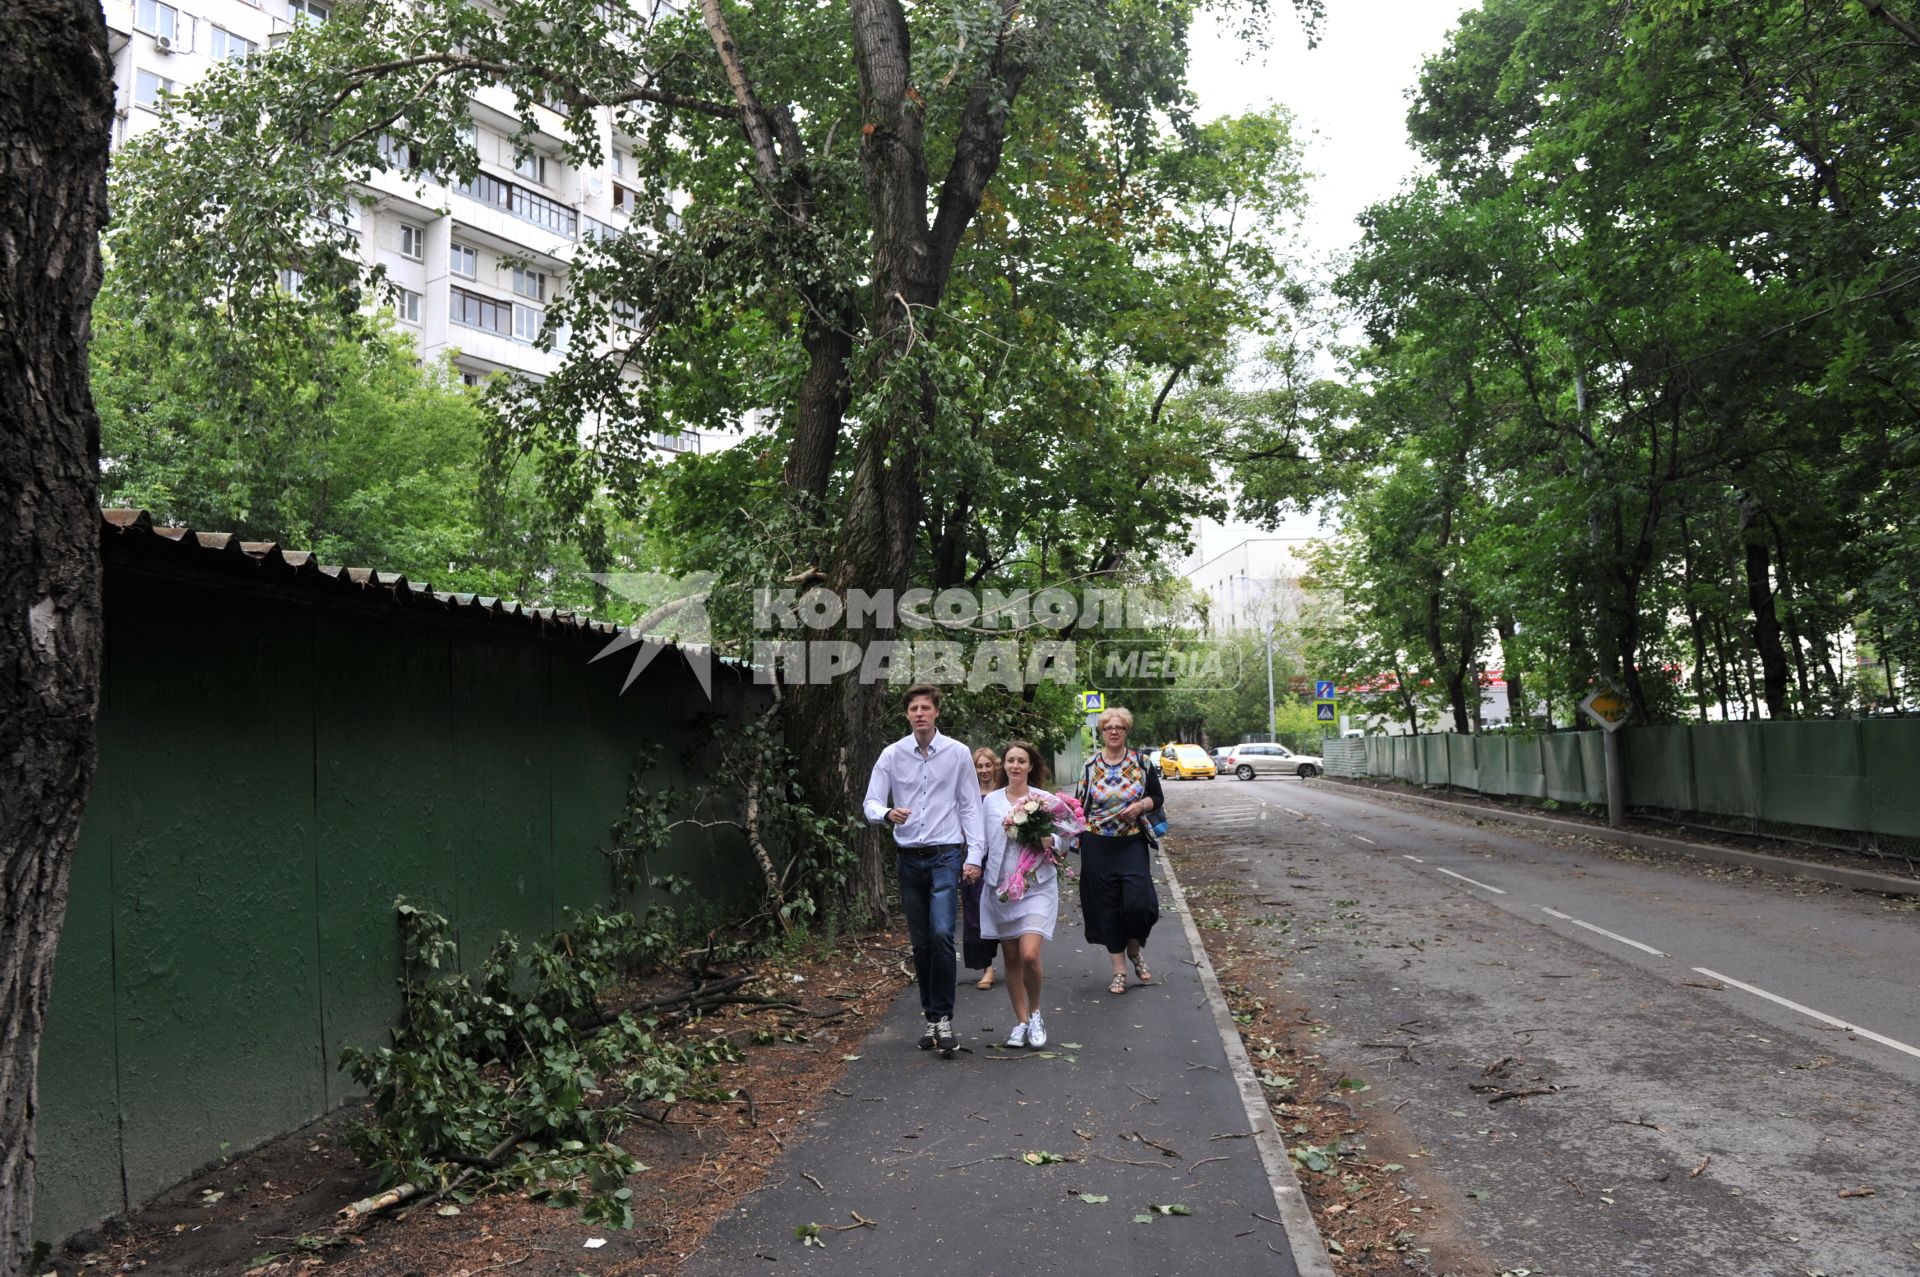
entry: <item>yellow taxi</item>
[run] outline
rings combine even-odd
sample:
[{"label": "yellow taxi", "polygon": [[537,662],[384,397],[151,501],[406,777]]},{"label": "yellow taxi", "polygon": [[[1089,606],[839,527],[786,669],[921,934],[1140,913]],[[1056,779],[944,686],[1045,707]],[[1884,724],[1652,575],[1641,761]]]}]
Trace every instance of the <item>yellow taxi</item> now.
[{"label": "yellow taxi", "polygon": [[1159,767],[1163,776],[1169,779],[1212,779],[1216,773],[1215,761],[1198,745],[1174,743],[1163,746],[1158,757]]}]

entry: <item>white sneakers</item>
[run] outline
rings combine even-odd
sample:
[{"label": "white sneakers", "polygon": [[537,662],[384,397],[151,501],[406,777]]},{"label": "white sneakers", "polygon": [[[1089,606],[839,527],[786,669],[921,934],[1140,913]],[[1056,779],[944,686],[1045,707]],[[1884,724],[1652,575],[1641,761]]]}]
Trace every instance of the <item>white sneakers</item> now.
[{"label": "white sneakers", "polygon": [[1004,1045],[1009,1048],[1019,1048],[1023,1047],[1042,1048],[1047,1045],[1048,1035],[1044,1019],[1036,1009],[1027,1021],[1017,1024],[1010,1030]]}]

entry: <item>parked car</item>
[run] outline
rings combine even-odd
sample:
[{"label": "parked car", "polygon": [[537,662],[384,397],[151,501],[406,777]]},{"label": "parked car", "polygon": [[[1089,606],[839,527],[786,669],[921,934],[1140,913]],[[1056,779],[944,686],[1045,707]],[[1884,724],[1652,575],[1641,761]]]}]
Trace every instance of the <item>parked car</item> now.
[{"label": "parked car", "polygon": [[1324,769],[1321,757],[1295,753],[1280,744],[1250,743],[1235,746],[1228,756],[1228,765],[1235,776],[1242,780],[1250,780],[1259,775],[1271,775],[1293,774],[1303,779],[1317,776]]},{"label": "parked car", "polygon": [[1226,747],[1217,747],[1210,752],[1214,762],[1216,775],[1232,774],[1233,768],[1229,760],[1231,753],[1231,749]]},{"label": "parked car", "polygon": [[1163,776],[1170,779],[1212,779],[1216,773],[1216,767],[1213,759],[1197,745],[1179,744],[1163,748],[1160,758],[1160,768]]}]

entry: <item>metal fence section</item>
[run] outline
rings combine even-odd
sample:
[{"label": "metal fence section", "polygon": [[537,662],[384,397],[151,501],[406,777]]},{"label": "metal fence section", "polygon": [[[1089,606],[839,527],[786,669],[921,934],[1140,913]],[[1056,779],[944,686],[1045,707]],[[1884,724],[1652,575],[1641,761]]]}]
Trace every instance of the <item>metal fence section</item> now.
[{"label": "metal fence section", "polygon": [[[1920,719],[1787,720],[1621,729],[1621,747],[1626,803],[1635,808],[1730,819],[1754,827],[1839,831],[1901,840],[1920,838]],[[1364,738],[1360,752],[1341,741],[1338,765],[1330,742],[1326,768],[1331,775],[1391,778],[1418,785],[1455,787],[1494,796],[1518,796],[1574,804],[1606,802],[1602,736],[1596,730],[1554,733],[1436,734]]]},{"label": "metal fence section", "polygon": [[[717,743],[689,752],[704,723],[741,722],[763,699],[740,670],[716,670],[711,703],[678,652],[656,660],[623,697],[624,658],[589,665],[603,635],[424,606],[372,606],[347,591],[176,576],[141,559],[137,573],[109,558],[98,780],[80,833],[41,1055],[37,1235],[50,1241],[145,1200],[203,1165],[309,1122],[348,1099],[353,1087],[336,1066],[344,1045],[383,1045],[399,1009],[400,939],[392,901],[404,893],[452,919],[463,958],[479,956],[503,930],[540,934],[562,924],[564,908],[609,902],[615,882],[605,853],[639,753],[658,751],[649,783],[690,784],[715,763]],[[754,890],[758,877],[742,840],[681,832],[650,865],[692,879],[701,897],[727,907]]]}]

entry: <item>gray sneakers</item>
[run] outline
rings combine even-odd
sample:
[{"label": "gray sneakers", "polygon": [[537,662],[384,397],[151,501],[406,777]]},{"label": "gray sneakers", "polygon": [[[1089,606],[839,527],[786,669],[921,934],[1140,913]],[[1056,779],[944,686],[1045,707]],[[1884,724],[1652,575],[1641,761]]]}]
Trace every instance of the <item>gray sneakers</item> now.
[{"label": "gray sneakers", "polygon": [[[1036,1009],[1024,1027],[1025,1044],[1034,1048],[1042,1048],[1048,1044],[1048,1034],[1044,1020],[1040,1012]],[[1018,1028],[1013,1032],[1017,1035],[1022,1034],[1022,1029]],[[1010,1041],[1008,1045],[1016,1045]]]},{"label": "gray sneakers", "polygon": [[1018,1048],[1025,1047],[1028,1043],[1029,1026],[1027,1022],[1020,1022],[1013,1027],[1006,1038],[1005,1046],[1011,1048]]},{"label": "gray sneakers", "polygon": [[930,1027],[940,1054],[943,1059],[953,1059],[957,1046],[957,1039],[949,1016],[942,1016]]}]

